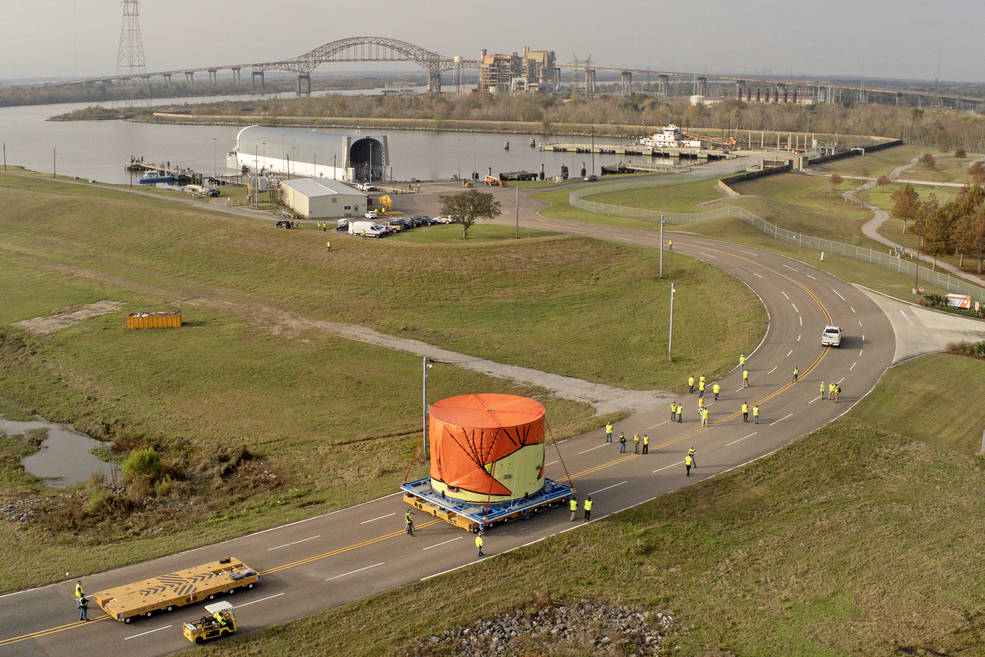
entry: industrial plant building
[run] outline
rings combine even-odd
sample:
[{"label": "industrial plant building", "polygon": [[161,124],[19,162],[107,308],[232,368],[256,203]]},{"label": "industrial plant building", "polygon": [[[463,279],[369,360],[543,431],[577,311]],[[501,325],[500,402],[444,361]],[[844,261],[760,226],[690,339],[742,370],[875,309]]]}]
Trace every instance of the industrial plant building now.
[{"label": "industrial plant building", "polygon": [[503,93],[533,91],[549,91],[560,85],[560,70],[556,65],[554,51],[531,51],[528,47],[524,47],[522,55],[487,54],[486,49],[480,50],[479,65],[479,93]]},{"label": "industrial plant building", "polygon": [[297,214],[308,219],[337,218],[361,215],[367,211],[367,195],[360,191],[342,182],[317,178],[282,180],[280,186],[282,202]]},{"label": "industrial plant building", "polygon": [[227,166],[248,173],[270,173],[358,183],[389,180],[390,164],[387,136],[360,135],[357,130],[353,135],[301,129],[248,126],[237,134],[234,150],[227,153]]}]

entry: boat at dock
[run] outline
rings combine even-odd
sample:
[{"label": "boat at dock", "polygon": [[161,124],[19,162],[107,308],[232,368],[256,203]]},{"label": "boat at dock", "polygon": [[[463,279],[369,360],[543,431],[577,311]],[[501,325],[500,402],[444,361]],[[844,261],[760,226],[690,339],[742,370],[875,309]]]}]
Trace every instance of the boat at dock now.
[{"label": "boat at dock", "polygon": [[141,184],[155,184],[162,183],[173,184],[175,181],[175,176],[170,173],[165,173],[152,171],[148,171],[145,175],[141,176],[138,181]]}]

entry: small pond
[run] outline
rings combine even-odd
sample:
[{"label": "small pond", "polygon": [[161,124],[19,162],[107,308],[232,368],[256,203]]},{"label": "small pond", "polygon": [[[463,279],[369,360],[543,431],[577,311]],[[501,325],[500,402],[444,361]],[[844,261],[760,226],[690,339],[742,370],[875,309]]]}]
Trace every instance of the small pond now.
[{"label": "small pond", "polygon": [[0,416],[0,435],[6,434],[10,436],[28,433],[33,430],[47,430],[47,437],[37,452],[21,459],[22,464],[28,473],[44,479],[49,486],[63,488],[89,480],[92,475],[101,473],[111,482],[118,474],[118,465],[100,460],[91,450],[104,444],[69,427],[52,423],[39,418],[29,421],[15,421],[6,419]]}]

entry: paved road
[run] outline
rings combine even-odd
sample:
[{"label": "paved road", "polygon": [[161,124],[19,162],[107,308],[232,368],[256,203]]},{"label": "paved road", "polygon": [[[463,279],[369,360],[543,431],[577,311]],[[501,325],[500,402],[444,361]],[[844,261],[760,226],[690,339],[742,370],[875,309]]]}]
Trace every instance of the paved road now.
[{"label": "paved road", "polygon": [[[579,496],[593,495],[597,519],[688,484],[699,481],[771,452],[840,415],[873,386],[895,355],[893,331],[883,311],[859,289],[802,263],[765,252],[695,237],[676,235],[674,249],[725,270],[747,284],[761,297],[771,321],[762,345],[747,360],[752,386],[743,390],[737,369],[723,378],[721,400],[709,403],[712,427],[701,429],[696,416],[697,395],[683,396],[685,423],[669,423],[669,409],[660,407],[642,411],[616,426],[616,433],[648,432],[652,444],[650,455],[618,454],[618,446],[602,444],[601,430],[573,438],[547,451],[548,476],[562,480],[569,471]],[[404,535],[402,516],[407,506],[395,494],[360,505],[211,546],[83,578],[87,590],[94,591],[231,555],[261,570],[264,582],[255,590],[233,596],[244,631],[249,631],[342,604],[472,563],[476,559],[469,534],[418,514],[418,536]],[[96,608],[91,623],[78,623],[72,592],[73,581],[0,597],[0,655],[49,656],[165,655],[187,645],[180,633],[181,622],[201,615],[200,607],[158,615],[125,626],[109,620]],[[486,538],[488,558],[578,526],[569,522],[567,511],[555,510],[530,520],[494,528]],[[525,211],[523,223],[528,226],[656,247],[658,238],[653,233],[553,221]],[[847,329],[843,348],[829,351],[818,346],[821,327],[834,319]],[[840,381],[844,391],[840,404],[818,398],[821,381]],[[760,424],[744,423],[738,411],[742,401],[761,405]],[[697,450],[698,469],[685,479],[682,458],[692,444]],[[800,367],[800,382],[791,383],[792,367]],[[677,326],[678,337],[688,326]]]}]

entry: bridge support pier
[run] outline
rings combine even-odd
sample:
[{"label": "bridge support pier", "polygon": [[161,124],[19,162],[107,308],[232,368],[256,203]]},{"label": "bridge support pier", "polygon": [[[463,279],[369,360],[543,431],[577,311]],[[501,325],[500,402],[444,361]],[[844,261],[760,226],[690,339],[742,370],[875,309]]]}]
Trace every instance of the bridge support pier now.
[{"label": "bridge support pier", "polygon": [[629,71],[623,71],[620,73],[621,93],[622,95],[627,96],[632,95],[632,73]]},{"label": "bridge support pier", "polygon": [[194,82],[194,72],[192,71],[188,71],[184,72],[186,79],[186,83],[190,85]]},{"label": "bridge support pier", "polygon": [[743,99],[743,93],[745,82],[744,80],[736,80],[735,83],[736,96],[737,100],[741,102]]},{"label": "bridge support pier", "polygon": [[255,89],[257,86],[256,82],[258,77],[260,81],[260,89],[263,90],[264,88],[264,73],[263,69],[253,69],[251,72],[251,88]]},{"label": "bridge support pier", "polygon": [[310,73],[298,73],[297,84],[297,94],[299,97],[303,95],[306,96],[310,96],[311,92],[311,86]]},{"label": "bridge support pier", "polygon": [[428,94],[440,95],[441,91],[441,65],[439,56],[433,55],[428,58],[426,65]]},{"label": "bridge support pier", "polygon": [[657,78],[657,92],[658,96],[667,97],[670,95],[669,91],[669,76],[664,74],[659,74]]},{"label": "bridge support pier", "polygon": [[594,98],[596,91],[596,69],[586,68],[585,71],[585,98]]},{"label": "bridge support pier", "polygon": [[702,96],[707,95],[707,77],[698,77],[696,80],[695,93]]},{"label": "bridge support pier", "polygon": [[170,73],[166,73],[162,75],[164,82],[164,83],[166,87],[170,87],[172,82],[172,76]]},{"label": "bridge support pier", "polygon": [[216,86],[217,78],[217,69],[215,68],[208,69],[209,80],[210,86],[214,88]]},{"label": "bridge support pier", "polygon": [[231,67],[233,82],[234,86],[239,86],[241,81],[241,77],[240,73],[241,71],[240,67]]},{"label": "bridge support pier", "polygon": [[777,102],[780,102],[780,97],[782,93],[782,103],[789,103],[789,93],[786,85],[781,83],[777,87]]}]

